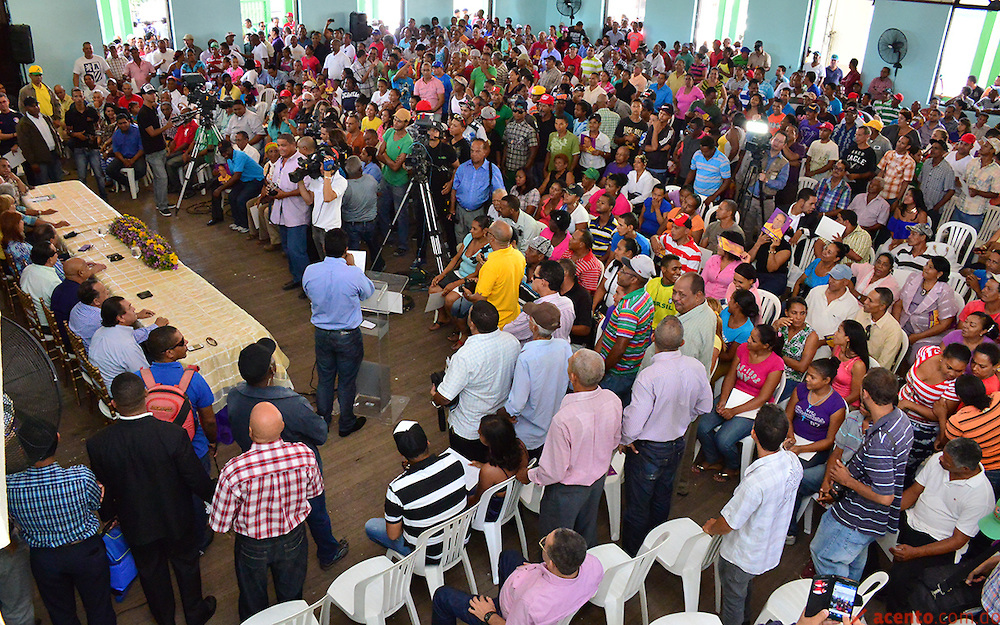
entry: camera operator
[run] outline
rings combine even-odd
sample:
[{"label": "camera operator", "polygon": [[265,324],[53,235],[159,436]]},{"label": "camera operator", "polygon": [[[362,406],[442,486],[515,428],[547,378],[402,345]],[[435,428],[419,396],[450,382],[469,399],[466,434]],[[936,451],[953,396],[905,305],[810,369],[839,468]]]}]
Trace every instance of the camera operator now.
[{"label": "camera operator", "polygon": [[106,201],[105,180],[101,166],[96,127],[100,118],[97,111],[86,103],[81,88],[73,87],[72,92],[73,105],[64,114],[67,133],[69,138],[68,145],[73,154],[79,179],[86,184],[88,166],[93,173],[96,181],[100,197]]},{"label": "camera operator", "polygon": [[[434,207],[438,214],[439,226],[445,236],[445,243],[447,247],[445,254],[449,257],[453,256],[457,247],[454,224],[449,208],[452,183],[455,171],[459,165],[456,149],[441,139],[443,135],[442,126],[435,124],[428,129],[426,145],[431,167],[429,178]],[[424,260],[427,242],[421,235],[422,244],[418,254],[418,260]],[[419,227],[421,234],[425,227],[421,224]]]},{"label": "camera operator", "polygon": [[[759,165],[760,173],[745,192],[751,194],[750,208],[741,225],[749,240],[756,240],[764,221],[771,215],[775,207],[775,195],[785,187],[789,174],[789,162],[782,154],[788,138],[783,131],[777,131],[770,141],[770,149],[764,153]],[[754,160],[754,156],[748,149],[736,180],[744,180],[747,172]]]},{"label": "camera operator", "polygon": [[[312,172],[297,183],[302,197],[307,204],[312,204],[312,225],[311,229],[314,242],[321,257],[325,257],[325,239],[327,231],[342,227],[341,205],[343,196],[347,188],[347,181],[339,172],[338,162],[325,146],[320,154],[324,157],[320,176],[314,176]],[[317,152],[316,141],[311,137],[303,137],[297,140],[298,151],[307,159]]]},{"label": "camera operator", "polygon": [[225,159],[229,172],[228,180],[213,182],[212,203],[212,219],[206,224],[210,226],[220,223],[225,219],[222,204],[222,195],[225,190],[229,189],[229,200],[234,223],[231,228],[242,233],[249,233],[247,207],[247,202],[260,194],[264,181],[263,169],[245,153],[235,149],[231,141],[223,140],[219,145],[219,153]]}]

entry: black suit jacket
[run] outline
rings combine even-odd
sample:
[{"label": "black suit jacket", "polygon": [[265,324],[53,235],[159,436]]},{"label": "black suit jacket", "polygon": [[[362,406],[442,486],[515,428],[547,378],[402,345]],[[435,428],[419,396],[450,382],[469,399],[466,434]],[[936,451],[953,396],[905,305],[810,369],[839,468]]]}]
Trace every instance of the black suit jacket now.
[{"label": "black suit jacket", "polygon": [[117,516],[126,539],[133,545],[145,545],[164,539],[174,541],[191,538],[194,527],[192,494],[211,502],[215,486],[196,456],[186,432],[177,425],[161,421],[151,415],[136,420],[118,420],[104,428],[86,442],[93,472],[106,489],[101,515],[105,520]]}]

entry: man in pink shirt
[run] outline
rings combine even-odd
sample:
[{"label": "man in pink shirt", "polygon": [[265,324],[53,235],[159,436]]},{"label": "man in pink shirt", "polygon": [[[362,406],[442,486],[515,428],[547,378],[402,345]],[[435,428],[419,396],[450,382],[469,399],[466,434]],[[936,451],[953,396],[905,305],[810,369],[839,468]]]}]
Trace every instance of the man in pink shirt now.
[{"label": "man in pink shirt", "polygon": [[589,546],[597,545],[596,531],[598,507],[612,456],[620,440],[623,410],[622,402],[614,392],[598,387],[604,375],[604,360],[594,351],[582,348],[569,359],[568,375],[574,392],[565,396],[558,412],[553,416],[538,467],[529,470],[528,477],[531,482],[546,487],[540,503],[539,518],[539,532],[544,535],[559,527],[573,528],[586,539]]},{"label": "man in pink shirt", "polygon": [[142,86],[148,83],[150,78],[155,72],[153,65],[142,58],[139,48],[132,48],[132,61],[128,63],[123,73],[124,77],[134,82],[137,89],[141,89]]},{"label": "man in pink shirt", "polygon": [[414,94],[418,96],[422,101],[427,101],[430,105],[430,111],[434,114],[436,119],[440,119],[440,112],[444,102],[444,97],[445,89],[442,81],[433,75],[431,64],[424,62],[421,66],[421,77],[414,83]]},{"label": "man in pink shirt", "polygon": [[433,595],[432,625],[456,625],[458,618],[467,623],[483,623],[487,625],[528,625],[538,623],[556,623],[580,609],[597,591],[605,571],[595,556],[587,554],[587,543],[578,533],[561,527],[551,532],[542,539],[542,563],[527,563],[519,551],[508,550],[501,553],[499,562],[501,583],[498,603],[488,596],[475,596],[448,586],[441,587]]}]

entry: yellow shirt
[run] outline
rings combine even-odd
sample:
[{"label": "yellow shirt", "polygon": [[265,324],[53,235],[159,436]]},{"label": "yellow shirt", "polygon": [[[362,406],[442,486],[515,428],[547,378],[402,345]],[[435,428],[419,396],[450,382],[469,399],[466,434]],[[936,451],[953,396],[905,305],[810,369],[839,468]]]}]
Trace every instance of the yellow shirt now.
[{"label": "yellow shirt", "polygon": [[685,84],[685,80],[686,74],[683,73],[679,75],[675,72],[671,71],[668,76],[666,82],[670,88],[676,102],[677,95]]},{"label": "yellow shirt", "polygon": [[492,251],[480,269],[476,291],[497,308],[499,315],[499,329],[514,320],[520,312],[518,297],[520,282],[525,273],[526,261],[524,255],[516,248],[509,247]]},{"label": "yellow shirt", "polygon": [[33,85],[39,106],[42,113],[51,117],[53,114],[52,102],[48,88],[43,83],[38,85]]},{"label": "yellow shirt", "polygon": [[653,301],[654,308],[653,323],[654,328],[667,316],[673,316],[678,315],[672,299],[673,285],[663,285],[661,277],[657,277],[646,282],[645,289]]},{"label": "yellow shirt", "polygon": [[382,120],[377,116],[372,119],[368,119],[367,117],[363,117],[360,125],[362,132],[369,130],[373,130],[377,132],[382,124]]}]

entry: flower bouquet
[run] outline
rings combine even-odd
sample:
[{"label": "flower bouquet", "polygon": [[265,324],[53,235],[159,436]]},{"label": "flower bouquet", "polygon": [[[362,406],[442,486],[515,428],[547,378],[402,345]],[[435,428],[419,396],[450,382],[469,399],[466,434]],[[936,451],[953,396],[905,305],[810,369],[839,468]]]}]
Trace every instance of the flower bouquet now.
[{"label": "flower bouquet", "polygon": [[124,215],[115,219],[109,226],[109,232],[127,246],[139,249],[139,257],[149,267],[160,270],[173,270],[178,268],[179,259],[167,241],[161,236],[151,231],[141,220],[129,215]]}]

